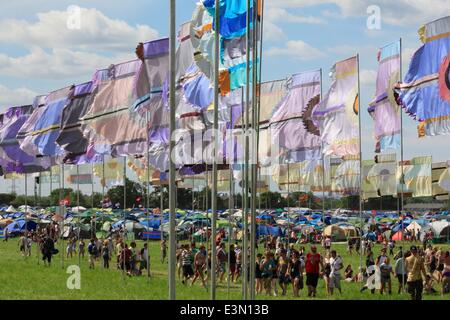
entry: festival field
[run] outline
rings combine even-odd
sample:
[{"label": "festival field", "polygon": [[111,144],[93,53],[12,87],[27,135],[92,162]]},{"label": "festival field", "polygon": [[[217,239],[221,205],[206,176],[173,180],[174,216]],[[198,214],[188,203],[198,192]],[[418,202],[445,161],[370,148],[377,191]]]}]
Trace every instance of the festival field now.
[{"label": "festival field", "polygon": [[[38,261],[34,244],[32,250],[32,256],[27,258],[22,257],[18,249],[18,238],[12,238],[5,242],[0,242],[0,299],[65,300],[82,299],[108,300],[112,299],[123,300],[143,300],[166,299],[168,295],[167,260],[164,265],[160,262],[159,242],[150,242],[151,270],[151,278],[147,279],[145,271],[143,276],[126,277],[116,267],[115,263],[111,263],[109,271],[104,269],[98,261],[94,270],[89,269],[87,254],[81,262],[81,290],[68,290],[66,284],[67,280],[70,275],[66,273],[67,265],[78,265],[78,256],[64,261],[64,269],[61,263],[61,253],[55,255],[51,267],[44,267],[42,261]],[[342,281],[342,295],[336,293],[331,297],[327,298],[323,280],[319,280],[317,299],[348,300],[409,300],[409,294],[397,294],[398,285],[396,279],[392,277],[393,289],[392,295],[380,295],[378,289],[374,295],[368,290],[360,294],[360,284]],[[183,285],[178,277],[176,291],[177,299],[188,300],[209,299],[209,293],[197,282],[193,287]],[[223,300],[228,299],[241,300],[241,290],[241,283],[231,284],[229,293],[226,280],[218,285],[217,298]],[[350,264],[356,273],[359,266],[359,255],[354,253],[350,256],[347,252],[345,244],[333,244],[332,248],[337,250],[343,258],[345,267]],[[264,294],[257,295],[257,300],[273,299],[278,300],[293,300],[291,285],[286,296],[269,297]],[[424,300],[450,300],[450,296],[442,297],[439,293],[431,295],[427,294],[422,295]],[[306,289],[300,291],[300,300],[311,299],[306,297]],[[375,257],[379,254],[381,245],[376,245],[374,249]],[[137,241],[139,250],[143,245],[143,241]],[[440,286],[435,284],[434,288],[440,292]],[[61,251],[61,243],[55,246]],[[402,244],[408,248],[411,243]],[[307,251],[310,245],[306,245]],[[117,258],[114,256],[112,262]]]}]

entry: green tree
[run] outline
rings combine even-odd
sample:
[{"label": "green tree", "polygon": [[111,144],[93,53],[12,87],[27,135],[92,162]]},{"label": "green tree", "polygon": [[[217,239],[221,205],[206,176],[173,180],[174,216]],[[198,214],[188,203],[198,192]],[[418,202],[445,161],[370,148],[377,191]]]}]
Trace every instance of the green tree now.
[{"label": "green tree", "polygon": [[[126,196],[127,208],[134,207],[137,203],[137,198],[141,198],[140,204],[145,205],[145,188],[140,184],[131,180],[126,179]],[[114,205],[117,203],[120,203],[120,207],[123,208],[124,196],[124,186],[116,186],[108,190],[107,195]]]}]

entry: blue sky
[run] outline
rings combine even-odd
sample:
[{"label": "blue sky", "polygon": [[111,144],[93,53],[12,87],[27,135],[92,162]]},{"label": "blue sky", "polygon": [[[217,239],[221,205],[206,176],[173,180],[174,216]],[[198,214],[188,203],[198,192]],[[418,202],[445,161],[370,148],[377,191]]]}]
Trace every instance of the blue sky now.
[{"label": "blue sky", "polygon": [[[0,110],[10,105],[29,104],[33,96],[90,79],[95,69],[105,67],[114,62],[118,62],[134,57],[134,48],[138,42],[169,35],[168,1],[158,0],[142,0],[114,1],[95,0],[83,1],[69,0],[22,0],[12,1],[0,0]],[[325,77],[334,62],[360,53],[361,67],[361,99],[363,110],[363,158],[370,158],[374,156],[373,122],[365,110],[374,94],[377,62],[377,48],[403,37],[404,48],[403,55],[405,73],[412,53],[420,46],[417,30],[422,24],[450,14],[450,7],[447,0],[380,0],[265,0],[265,31],[263,65],[263,81],[283,78],[294,73],[323,67]],[[416,124],[405,115],[405,158],[421,155],[432,155],[436,162],[450,159],[449,138],[444,136],[417,139]],[[177,0],[177,25],[189,20],[195,8],[195,0]],[[82,8],[80,30],[69,30],[66,25],[67,9],[72,4]],[[367,28],[368,8],[372,4],[380,8],[381,30],[371,30]],[[329,80],[324,78],[324,92],[328,88]]]}]

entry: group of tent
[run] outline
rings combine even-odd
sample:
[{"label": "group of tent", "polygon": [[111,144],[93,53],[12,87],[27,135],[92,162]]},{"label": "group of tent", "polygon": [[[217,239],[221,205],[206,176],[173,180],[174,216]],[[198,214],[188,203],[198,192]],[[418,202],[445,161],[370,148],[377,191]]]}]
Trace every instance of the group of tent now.
[{"label": "group of tent", "polygon": [[[376,233],[382,233],[395,240],[403,240],[406,233],[414,234],[421,240],[426,233],[431,232],[436,239],[449,239],[450,232],[449,213],[443,212],[436,214],[426,214],[414,217],[410,213],[400,219],[397,213],[380,212],[376,214],[365,212],[361,218],[358,213],[352,214],[343,213],[339,210],[324,213],[303,208],[280,209],[274,210],[262,210],[257,212],[256,220],[257,226],[256,232],[257,238],[270,235],[275,236],[286,237],[289,232],[294,232],[298,235],[306,235],[314,232],[330,237],[335,241],[344,241],[348,239],[362,236],[372,239],[376,239]],[[45,226],[52,223],[64,224],[63,236],[67,238],[71,233],[83,238],[102,237],[116,231],[120,231],[142,239],[160,239],[169,232],[169,213],[167,209],[160,215],[158,209],[147,211],[139,209],[127,211],[119,210],[88,210],[82,207],[68,208],[67,212],[62,216],[58,214],[58,208],[35,209],[22,207],[17,209],[10,206],[0,208],[0,235],[6,232],[11,236],[17,235],[27,230],[35,230],[39,226]],[[187,239],[190,235],[195,239],[202,239],[211,226],[211,211],[206,212],[187,210],[176,210],[178,240]],[[224,230],[225,234],[234,233],[239,241],[242,237],[242,232],[244,221],[242,209],[219,211],[216,227]],[[26,217],[24,211],[28,212]]]}]

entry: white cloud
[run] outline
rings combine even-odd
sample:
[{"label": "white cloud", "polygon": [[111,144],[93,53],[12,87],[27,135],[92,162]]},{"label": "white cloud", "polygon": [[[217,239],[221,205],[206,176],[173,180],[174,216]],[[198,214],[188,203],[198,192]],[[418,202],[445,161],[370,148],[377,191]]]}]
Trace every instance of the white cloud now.
[{"label": "white cloud", "polygon": [[[368,16],[367,12],[367,8],[372,5],[378,5],[381,10],[381,15],[382,23],[387,23],[393,25],[409,25],[416,26],[450,14],[450,7],[447,0],[399,0],[395,1],[389,0],[361,0],[357,1],[351,0],[278,0],[270,2],[269,8],[299,8],[310,7],[325,4],[335,4],[340,11],[341,17],[362,16]],[[330,16],[332,11],[327,10],[325,15]]]},{"label": "white cloud", "polygon": [[361,85],[371,86],[375,85],[377,76],[377,72],[373,70],[364,69],[360,71],[360,79]]},{"label": "white cloud", "polygon": [[272,56],[289,56],[302,61],[313,60],[324,57],[326,55],[318,49],[313,47],[305,42],[301,40],[290,40],[292,41],[287,41],[286,46],[282,48],[273,47],[267,50],[267,55]]},{"label": "white cloud", "polygon": [[0,112],[5,111],[6,107],[11,106],[24,105],[31,104],[33,100],[38,94],[35,92],[27,88],[23,88],[11,89],[7,87],[0,84]]},{"label": "white cloud", "polygon": [[264,36],[264,41],[277,41],[282,40],[286,38],[286,36],[281,28],[279,27],[274,23],[270,21],[265,21],[264,24],[264,31],[263,38]]},{"label": "white cloud", "polygon": [[38,46],[46,48],[68,48],[80,50],[87,50],[128,51],[132,52],[138,42],[142,42],[154,39],[158,36],[158,32],[154,29],[146,25],[140,25],[132,26],[124,21],[110,18],[106,16],[101,12],[95,9],[91,9],[81,8],[80,15],[80,29],[68,28],[67,23],[69,16],[68,11],[51,11],[37,14],[38,21],[34,22],[14,19],[8,19],[0,21],[0,43],[12,43],[27,46]]},{"label": "white cloud", "polygon": [[132,59],[135,53],[120,54],[110,57],[103,56],[92,52],[74,51],[60,48],[54,49],[49,53],[38,47],[33,47],[28,54],[18,57],[10,57],[0,53],[0,73],[4,75],[23,78],[33,77],[36,78],[48,78],[52,79],[61,78],[66,78],[70,79],[84,77],[87,81],[91,78],[95,70],[108,67],[111,63],[116,63]]},{"label": "white cloud", "polygon": [[273,7],[265,12],[264,18],[269,21],[274,22],[282,22],[302,24],[321,24],[325,22],[318,17],[297,15],[289,12],[285,9],[277,7]]}]

